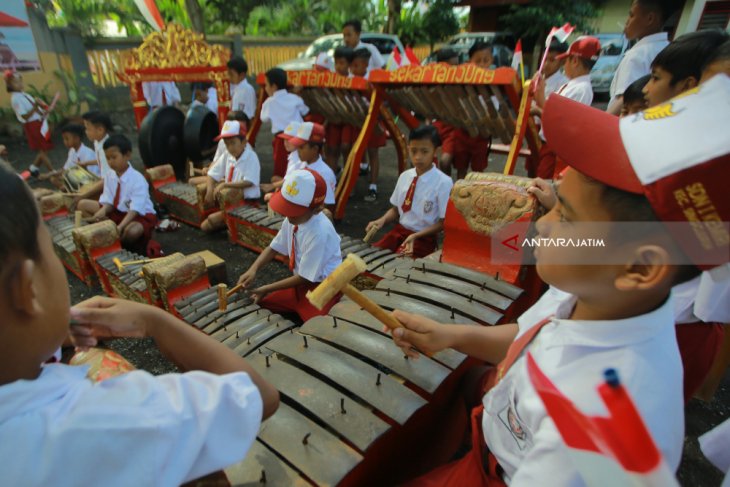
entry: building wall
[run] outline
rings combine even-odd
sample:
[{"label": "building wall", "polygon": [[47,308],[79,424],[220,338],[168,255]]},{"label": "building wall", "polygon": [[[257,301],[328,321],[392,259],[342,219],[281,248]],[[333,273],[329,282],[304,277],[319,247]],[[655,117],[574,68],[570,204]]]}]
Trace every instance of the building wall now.
[{"label": "building wall", "polygon": [[622,32],[630,7],[632,0],[608,0],[603,6],[594,24],[596,33],[618,33]]}]

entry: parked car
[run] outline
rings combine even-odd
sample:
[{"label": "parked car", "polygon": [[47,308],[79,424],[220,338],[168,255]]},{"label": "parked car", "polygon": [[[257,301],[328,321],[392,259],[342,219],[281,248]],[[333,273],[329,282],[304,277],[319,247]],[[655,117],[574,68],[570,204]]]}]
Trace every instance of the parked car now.
[{"label": "parked car", "polygon": [[[516,39],[511,33],[505,32],[471,32],[469,33],[461,33],[454,36],[443,46],[452,49],[458,54],[460,63],[468,62],[468,51],[475,42],[479,41],[493,44],[494,63],[496,67],[510,66],[512,61],[513,49],[516,43]],[[424,65],[435,61],[435,53],[431,53],[422,63]]]},{"label": "parked car", "polygon": [[608,93],[616,70],[626,51],[629,47],[629,42],[622,33],[595,34],[601,44],[601,51],[600,56],[590,73],[591,82],[594,93],[599,94],[604,94]]},{"label": "parked car", "polygon": [[[283,62],[277,66],[288,71],[312,69],[317,56],[320,52],[326,52],[332,57],[335,49],[343,44],[343,37],[341,33],[322,36],[317,39],[308,46],[306,50],[300,52],[297,58]],[[362,42],[373,44],[383,56],[384,60],[387,61],[393,50],[396,45],[403,54],[406,50],[397,35],[374,33],[362,33],[360,38]]]}]

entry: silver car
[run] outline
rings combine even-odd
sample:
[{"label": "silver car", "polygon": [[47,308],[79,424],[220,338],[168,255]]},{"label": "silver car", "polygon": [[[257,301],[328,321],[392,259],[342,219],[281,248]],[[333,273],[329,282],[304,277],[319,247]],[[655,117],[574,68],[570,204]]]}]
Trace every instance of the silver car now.
[{"label": "silver car", "polygon": [[[283,62],[276,67],[289,71],[304,70],[312,69],[317,56],[322,52],[327,52],[328,56],[333,56],[335,49],[343,44],[343,35],[340,33],[320,37],[310,44],[305,51],[300,52],[297,58]],[[383,56],[386,63],[394,48],[397,46],[402,54],[406,51],[399,38],[395,35],[376,33],[367,33],[363,32],[360,37],[361,41],[367,43],[375,45],[378,50]]]},{"label": "silver car", "polygon": [[594,93],[599,94],[606,94],[610,91],[610,86],[616,70],[626,51],[629,47],[629,42],[622,33],[608,33],[606,34],[595,34],[601,44],[601,49],[600,56],[590,73],[591,82]]}]

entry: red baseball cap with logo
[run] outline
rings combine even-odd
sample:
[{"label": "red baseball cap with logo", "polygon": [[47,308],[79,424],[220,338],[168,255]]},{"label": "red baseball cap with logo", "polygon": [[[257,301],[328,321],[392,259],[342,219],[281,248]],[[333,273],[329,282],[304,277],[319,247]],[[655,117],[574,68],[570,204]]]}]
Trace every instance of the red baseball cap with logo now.
[{"label": "red baseball cap with logo", "polygon": [[278,213],[286,217],[297,217],[302,215],[310,209],[315,209],[324,203],[327,188],[326,183],[320,174],[310,169],[302,169],[291,172],[285,176],[281,190],[275,193],[269,202],[270,207]]},{"label": "red baseball cap with logo", "polygon": [[556,59],[563,59],[573,55],[594,61],[598,59],[601,47],[600,42],[596,37],[588,36],[581,36],[571,44],[567,52],[556,56]]},{"label": "red baseball cap with logo", "polygon": [[247,132],[245,123],[233,120],[227,120],[222,127],[221,132],[219,136],[215,137],[214,141],[219,141],[223,139],[235,137],[240,137],[245,138]]},{"label": "red baseball cap with logo", "polygon": [[645,195],[660,221],[690,223],[683,235],[673,233],[675,239],[690,259],[702,269],[709,269],[715,266],[700,264],[710,260],[717,262],[730,262],[730,236],[727,231],[730,218],[730,200],[727,187],[730,174],[730,140],[727,129],[727,117],[730,112],[730,76],[717,75],[698,88],[689,91],[663,104],[621,119],[607,113],[562,97],[550,97],[544,106],[543,121],[546,140],[565,163],[585,175],[607,185],[627,192]]},{"label": "red baseball cap with logo", "polygon": [[322,124],[310,122],[305,122],[300,124],[300,125],[295,136],[290,139],[290,143],[296,147],[301,146],[308,142],[321,143],[325,141],[325,130]]}]

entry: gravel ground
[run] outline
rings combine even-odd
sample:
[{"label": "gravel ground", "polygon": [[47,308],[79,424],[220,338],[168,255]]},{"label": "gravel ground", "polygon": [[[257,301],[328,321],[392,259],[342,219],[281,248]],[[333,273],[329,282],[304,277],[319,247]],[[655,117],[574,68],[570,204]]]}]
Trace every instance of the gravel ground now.
[{"label": "gravel ground", "polygon": [[[679,470],[679,479],[683,486],[720,486],[722,474],[706,461],[698,447],[697,436],[707,431],[730,416],[730,374],[728,374],[713,400],[707,403],[693,399],[686,407],[686,435],[683,460]],[[171,233],[157,233],[155,237],[162,245],[167,254],[177,251],[188,253],[209,249],[224,259],[227,264],[228,284],[232,285],[256,258],[257,254],[230,243],[225,232],[208,235],[183,224],[178,231]],[[378,202],[366,203],[363,198],[367,191],[366,179],[361,177],[350,201],[345,218],[337,224],[338,232],[353,236],[361,236],[368,221],[377,218],[389,208],[388,200],[397,178],[397,161],[393,146],[391,142],[381,151],[381,165]],[[108,344],[130,360],[136,367],[158,374],[175,371],[176,367],[163,358],[152,340],[117,340]],[[6,144],[10,153],[10,161],[18,169],[25,168],[33,158],[23,138],[0,137],[0,144]],[[268,180],[271,174],[271,136],[268,126],[264,126],[259,134],[256,150],[262,163],[262,181]],[[118,130],[129,136],[135,144],[134,163],[140,168],[141,162],[136,146],[136,136],[131,111],[114,114],[113,118]],[[69,272],[69,285],[72,303],[77,303],[92,296],[102,293],[100,287],[88,288]],[[275,262],[270,264],[258,277],[259,284],[272,282],[289,274],[284,265]],[[61,167],[65,159],[66,151],[62,144],[60,135],[57,131],[53,136],[57,146],[50,154],[55,167]],[[499,172],[504,168],[504,156],[491,156],[489,170]]]}]

